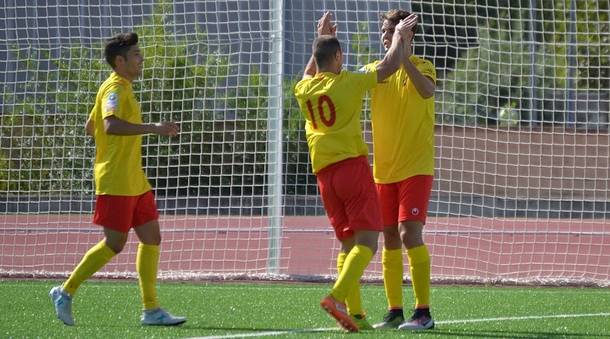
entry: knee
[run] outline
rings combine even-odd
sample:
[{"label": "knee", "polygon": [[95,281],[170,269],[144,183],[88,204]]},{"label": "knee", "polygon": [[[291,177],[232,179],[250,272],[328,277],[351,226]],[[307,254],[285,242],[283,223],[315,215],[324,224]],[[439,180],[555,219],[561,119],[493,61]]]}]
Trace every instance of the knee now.
[{"label": "knee", "polygon": [[347,239],[341,240],[341,250],[346,253],[349,253],[353,247],[354,247],[355,243],[354,237],[352,237]]},{"label": "knee", "polygon": [[159,246],[161,243],[161,237],[160,233],[155,233],[157,234],[150,234],[146,239],[140,240],[144,243],[148,245],[152,245]]},{"label": "knee", "polygon": [[384,247],[387,249],[393,250],[394,249],[398,249],[402,247],[401,235],[398,230],[398,227],[386,227],[383,234],[384,236]]},{"label": "knee", "polygon": [[159,225],[157,220],[154,220],[142,225],[135,228],[136,233],[141,243],[148,245],[153,245],[158,246],[161,242],[161,237]]},{"label": "knee", "polygon": [[109,241],[107,238],[105,242],[105,243],[115,254],[119,254],[124,249],[126,242],[126,240],[115,240]]},{"label": "knee", "polygon": [[401,240],[404,245],[404,247],[408,249],[423,245],[423,239],[421,233],[413,232],[409,232],[408,230],[406,231],[401,232]]},{"label": "knee", "polygon": [[407,249],[423,245],[423,224],[420,222],[405,222],[400,224],[400,237],[403,244]]},{"label": "knee", "polygon": [[378,243],[378,238],[371,238],[364,241],[361,244],[369,248],[373,254],[374,256],[376,252],[377,254],[377,250],[379,246]]},{"label": "knee", "polygon": [[355,237],[355,242],[357,245],[361,245],[369,248],[374,255],[376,253],[378,245],[379,232],[375,231],[358,231]]},{"label": "knee", "polygon": [[401,243],[405,245],[406,246],[409,241],[409,233],[406,229],[402,228],[401,229],[399,235],[399,237],[401,241]]}]

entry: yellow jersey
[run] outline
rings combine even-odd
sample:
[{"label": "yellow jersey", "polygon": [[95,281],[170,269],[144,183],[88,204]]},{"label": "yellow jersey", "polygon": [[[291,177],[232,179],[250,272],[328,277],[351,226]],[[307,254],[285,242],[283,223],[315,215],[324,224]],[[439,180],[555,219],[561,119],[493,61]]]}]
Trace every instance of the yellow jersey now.
[{"label": "yellow jersey", "polygon": [[317,73],[314,77],[299,81],[295,88],[295,94],[305,121],[306,136],[311,158],[313,173],[315,174],[324,168],[345,159],[368,155],[368,148],[362,138],[361,115],[363,97],[367,91],[377,85],[377,71],[365,73],[343,71],[339,74],[328,72]]},{"label": "yellow jersey", "polygon": [[106,134],[103,124],[104,119],[111,116],[135,124],[142,124],[140,107],[133,92],[131,83],[114,72],[100,86],[97,94],[95,104],[90,114],[92,120],[94,124],[94,135],[96,150],[94,173],[96,188],[96,195],[137,196],[149,191],[151,187],[142,168],[141,143],[142,135],[127,136],[111,135]]},{"label": "yellow jersey", "polygon": [[[398,182],[417,175],[434,175],[434,131],[435,119],[434,96],[426,99],[422,98],[409,77],[403,65],[396,72],[374,88],[371,92],[371,107],[373,142],[373,170],[375,182],[384,184]],[[422,74],[436,82],[436,72],[432,63],[422,58],[412,55],[410,60]],[[368,71],[374,71],[380,61],[376,61],[363,67]]]}]

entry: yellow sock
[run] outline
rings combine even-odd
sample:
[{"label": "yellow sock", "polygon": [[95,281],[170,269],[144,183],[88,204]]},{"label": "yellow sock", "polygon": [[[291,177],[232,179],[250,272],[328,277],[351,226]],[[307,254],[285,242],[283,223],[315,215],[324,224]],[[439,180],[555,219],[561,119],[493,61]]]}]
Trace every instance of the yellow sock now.
[{"label": "yellow sock", "polygon": [[421,307],[428,307],[430,303],[430,257],[426,245],[422,245],[414,248],[408,249],[407,253],[409,259],[411,276],[416,308]]},{"label": "yellow sock", "polygon": [[158,245],[149,245],[140,243],[138,247],[136,262],[136,267],[139,277],[139,283],[141,295],[145,311],[146,310],[153,309],[159,307],[159,304],[156,291],[156,283],[158,270],[158,266],[160,250]]},{"label": "yellow sock", "polygon": [[403,269],[403,261],[402,250],[401,248],[390,250],[384,248],[382,254],[382,262],[384,286],[389,308],[390,309],[397,309],[403,307],[402,283],[404,270]]},{"label": "yellow sock", "polygon": [[114,251],[105,244],[105,239],[90,248],[88,251],[63,285],[62,289],[69,294],[73,296],[80,285],[111,260],[116,254]]},{"label": "yellow sock", "polygon": [[[348,310],[348,313],[352,315],[364,315],[361,300],[360,285],[359,280],[356,285],[351,288],[345,300],[346,305]],[[347,253],[343,252],[340,252],[337,258],[337,270],[340,275],[343,268]]]},{"label": "yellow sock", "polygon": [[346,298],[353,286],[358,283],[365,269],[368,265],[373,255],[371,249],[363,245],[355,245],[346,257],[343,268],[336,281],[331,291],[331,295],[336,299],[342,301],[346,300]]}]

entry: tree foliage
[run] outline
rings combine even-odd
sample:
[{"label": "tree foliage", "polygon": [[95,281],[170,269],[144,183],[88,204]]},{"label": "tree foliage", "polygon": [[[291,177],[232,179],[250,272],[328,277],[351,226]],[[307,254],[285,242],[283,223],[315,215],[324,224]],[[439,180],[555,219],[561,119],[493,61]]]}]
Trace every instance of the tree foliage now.
[{"label": "tree foliage", "polygon": [[563,122],[562,112],[544,111],[543,107],[555,107],[555,96],[570,89],[570,57],[575,61],[573,66],[575,79],[572,89],[576,91],[595,91],[606,90],[610,85],[610,62],[607,56],[610,52],[609,35],[608,1],[574,1],[575,11],[570,10],[571,0],[554,0],[551,7],[546,1],[537,1],[537,8],[531,8],[532,1],[484,1],[469,1],[464,5],[477,9],[479,46],[468,50],[466,54],[458,60],[454,71],[450,72],[445,82],[441,86],[447,96],[437,101],[437,111],[445,113],[439,116],[440,123],[459,124],[497,124],[499,118],[497,114],[500,110],[513,106],[519,111],[522,122],[542,121]]},{"label": "tree foliage", "polygon": [[0,178],[3,182],[2,189],[10,193],[29,192],[36,194],[62,194],[87,191],[91,190],[91,173],[92,143],[84,137],[84,125],[97,85],[102,77],[103,63],[93,55],[98,55],[94,48],[79,46],[52,48],[15,46],[12,52],[19,64],[20,69],[26,70],[26,81],[16,84],[15,91],[7,91],[3,99],[6,111],[0,116],[1,139],[4,161],[0,169]]},{"label": "tree foliage", "polygon": [[[144,142],[144,163],[153,185],[163,194],[197,195],[263,194],[266,177],[267,78],[255,67],[240,72],[220,46],[206,44],[205,34],[199,33],[192,39],[180,38],[168,30],[171,4],[162,2],[156,6],[153,15],[133,31],[138,33],[146,61],[142,79],[134,82],[134,90],[140,102],[144,120],[148,122],[177,121],[182,129],[179,138],[148,136]],[[93,141],[84,134],[84,124],[92,107],[98,87],[111,71],[102,59],[101,43],[95,46],[75,45],[57,48],[15,46],[13,54],[20,68],[27,71],[27,81],[20,83],[2,99],[8,109],[1,117],[0,189],[8,193],[51,194],[93,194],[92,172],[94,149]]]},{"label": "tree foliage", "polygon": [[[465,0],[436,2],[412,1],[412,10],[422,14],[420,30],[416,38],[416,53],[430,58],[444,74],[438,84],[444,96],[436,98],[439,123],[464,125],[497,123],[497,111],[514,107],[525,122],[536,116],[548,119],[542,111],[547,90],[564,91],[573,85],[579,90],[607,92],[610,87],[610,34],[609,1],[575,0],[529,1],[520,0],[492,1]],[[146,60],[144,74],[134,85],[146,122],[172,120],[180,123],[181,133],[178,138],[147,136],[144,143],[145,164],[152,184],[164,194],[200,196],[265,194],[266,181],[268,80],[263,70],[233,62],[229,46],[210,43],[203,32],[186,35],[172,32],[172,2],[164,1],[156,4],[152,14],[135,30],[140,36]],[[17,63],[18,81],[6,85],[2,99],[4,111],[0,116],[0,191],[9,194],[91,195],[93,188],[92,171],[93,141],[85,135],[83,126],[91,109],[98,87],[111,71],[103,60],[101,41],[94,45],[73,44],[53,46],[16,44],[10,47],[9,58]],[[284,83],[284,133],[285,191],[289,194],[308,194],[315,190],[315,182],[310,173],[302,117],[292,93],[296,80],[286,79]],[[368,63],[373,39],[365,26],[359,25],[350,46],[360,64]]]}]

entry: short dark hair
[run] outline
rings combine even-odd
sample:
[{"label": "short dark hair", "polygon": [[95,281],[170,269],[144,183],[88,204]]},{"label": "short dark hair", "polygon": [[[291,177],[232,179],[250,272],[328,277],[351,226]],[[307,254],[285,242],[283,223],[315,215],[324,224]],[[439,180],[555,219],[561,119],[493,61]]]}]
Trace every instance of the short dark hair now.
[{"label": "short dark hair", "polygon": [[130,48],[138,43],[138,35],[132,31],[128,33],[120,33],[115,35],[107,40],[105,45],[104,54],[106,60],[109,65],[113,68],[115,67],[115,61],[116,57],[120,55],[126,59],[127,58],[127,54]]},{"label": "short dark hair", "polygon": [[341,46],[337,38],[333,36],[329,35],[321,35],[314,40],[313,45],[313,55],[317,65],[319,69],[320,68],[326,67],[338,51],[341,51]]},{"label": "short dark hair", "polygon": [[[390,21],[393,25],[397,25],[400,21],[400,20],[404,19],[410,15],[413,14],[405,10],[397,9],[392,9],[382,14],[381,13],[380,17],[382,21],[386,20]],[[412,31],[414,35],[417,32],[418,24],[417,24],[412,27]]]}]

